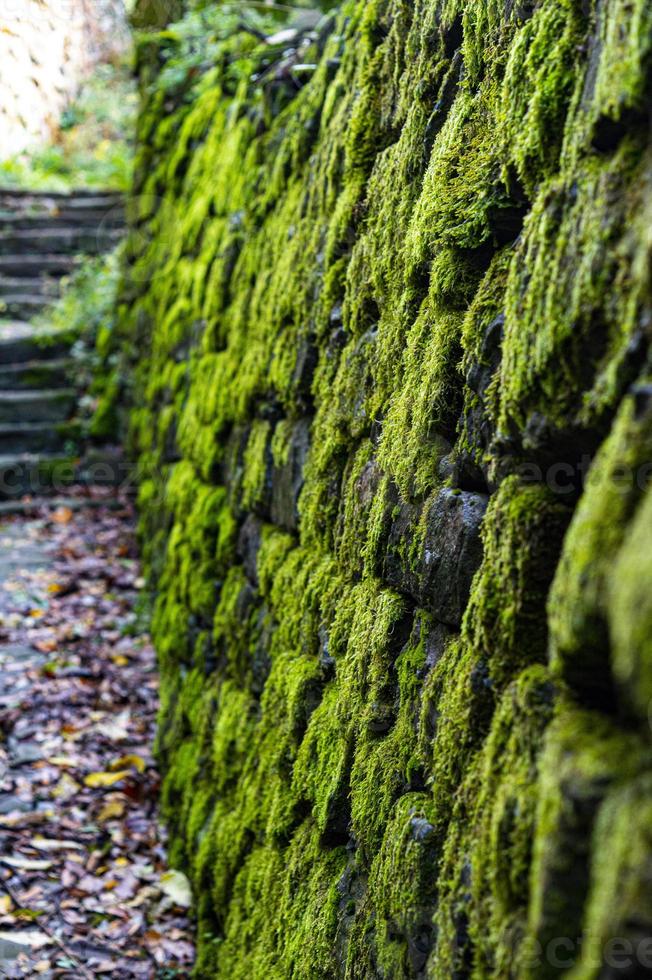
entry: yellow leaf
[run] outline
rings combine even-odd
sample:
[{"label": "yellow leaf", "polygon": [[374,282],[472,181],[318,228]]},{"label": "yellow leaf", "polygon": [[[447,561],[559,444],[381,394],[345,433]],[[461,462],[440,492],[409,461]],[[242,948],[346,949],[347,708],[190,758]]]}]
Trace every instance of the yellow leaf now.
[{"label": "yellow leaf", "polygon": [[46,588],[49,593],[55,594],[61,591],[63,587],[57,583],[52,583]]},{"label": "yellow leaf", "polygon": [[112,819],[118,819],[122,817],[125,809],[124,804],[118,801],[110,801],[103,806],[98,814],[97,819],[99,823],[104,823]]},{"label": "yellow leaf", "polygon": [[40,618],[44,616],[44,611],[40,609],[32,609],[29,614],[31,618]]},{"label": "yellow leaf", "polygon": [[110,764],[108,769],[112,772],[130,767],[135,769],[140,773],[144,772],[146,768],[146,761],[141,757],[134,754],[129,754],[119,758]]},{"label": "yellow leaf", "polygon": [[77,794],[81,788],[77,782],[65,771],[53,791],[53,795],[61,799],[69,799]]},{"label": "yellow leaf", "polygon": [[116,655],[111,658],[113,662],[116,666],[129,666],[129,659],[123,655]]},{"label": "yellow leaf", "polygon": [[6,915],[11,912],[13,905],[12,899],[7,894],[0,896],[0,915]]},{"label": "yellow leaf", "polygon": [[84,782],[87,787],[94,788],[98,788],[111,787],[131,774],[129,770],[122,770],[115,772],[100,772],[92,773],[85,777]]},{"label": "yellow leaf", "polygon": [[67,524],[73,519],[73,511],[67,507],[59,507],[52,515],[52,521],[59,524]]}]

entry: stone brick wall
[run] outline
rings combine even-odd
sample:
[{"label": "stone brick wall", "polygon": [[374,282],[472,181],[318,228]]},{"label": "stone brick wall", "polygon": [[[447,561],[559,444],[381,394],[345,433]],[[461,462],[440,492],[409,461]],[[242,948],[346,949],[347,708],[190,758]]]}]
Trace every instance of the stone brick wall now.
[{"label": "stone brick wall", "polygon": [[227,6],[210,5],[139,49],[143,98],[119,329],[131,416],[129,437],[140,466],[141,537],[155,604],[153,628],[162,670],[161,755],[173,858],[190,871],[197,898],[200,977],[230,980],[549,980],[648,977],[652,958],[652,289],[652,139],[652,7],[648,0],[350,0],[306,31],[275,21],[244,31]]},{"label": "stone brick wall", "polygon": [[76,91],[80,82],[97,60],[125,50],[128,40],[123,0],[0,0],[0,154],[5,157],[20,151],[35,141],[46,140],[56,128],[62,111]]}]

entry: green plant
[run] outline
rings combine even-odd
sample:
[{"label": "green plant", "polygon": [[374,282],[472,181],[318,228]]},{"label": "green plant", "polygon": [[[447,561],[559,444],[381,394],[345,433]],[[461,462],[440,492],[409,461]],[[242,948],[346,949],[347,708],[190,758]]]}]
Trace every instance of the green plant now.
[{"label": "green plant", "polygon": [[49,145],[35,147],[0,162],[0,183],[9,186],[64,191],[80,187],[108,187],[127,190],[131,182],[133,147],[133,131],[138,99],[128,60],[99,65],[80,91],[78,99],[65,110]]}]

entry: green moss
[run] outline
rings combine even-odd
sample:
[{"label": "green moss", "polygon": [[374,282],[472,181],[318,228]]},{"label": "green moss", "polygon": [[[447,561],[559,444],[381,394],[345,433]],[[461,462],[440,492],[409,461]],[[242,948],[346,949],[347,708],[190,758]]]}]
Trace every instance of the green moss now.
[{"label": "green moss", "polygon": [[644,725],[650,723],[652,694],[650,635],[651,617],[649,594],[644,585],[649,581],[650,557],[649,537],[650,521],[650,497],[646,497],[629,528],[616,562],[609,575],[609,625],[613,646],[613,673],[623,699]]},{"label": "green moss", "polygon": [[597,29],[592,44],[590,72],[588,82],[578,106],[578,120],[574,120],[575,134],[569,133],[569,140],[581,146],[580,137],[594,139],[600,144],[611,139],[614,127],[629,128],[640,120],[646,97],[646,79],[652,51],[650,11],[648,5],[640,0],[630,4],[619,1],[596,13]]},{"label": "green moss", "polygon": [[[652,433],[647,415],[636,419],[630,398],[624,404],[611,434],[602,447],[589,472],[585,494],[577,509],[567,537],[550,598],[550,615],[552,634],[551,660],[554,668],[565,678],[580,698],[594,704],[613,704],[615,697],[613,670],[617,661],[622,682],[627,686],[628,662],[635,655],[632,647],[625,654],[621,639],[611,654],[610,630],[628,629],[623,618],[614,617],[613,628],[609,621],[608,595],[610,582],[623,599],[637,565],[631,553],[626,568],[621,564],[619,577],[613,574],[613,565],[619,555],[626,529],[645,490],[645,473],[650,454]],[[631,624],[645,622],[640,606]],[[643,693],[637,705],[646,714],[645,697]]]},{"label": "green moss", "polygon": [[[567,967],[578,958],[583,920],[583,909],[590,890],[600,889],[603,903],[602,914],[609,908],[615,912],[618,904],[612,892],[607,898],[600,883],[590,884],[589,855],[594,854],[594,860],[601,863],[603,858],[593,846],[592,832],[604,800],[611,788],[632,780],[645,758],[642,745],[635,735],[622,733],[612,722],[598,714],[578,711],[573,705],[562,703],[558,716],[547,733],[538,791],[537,829],[531,871],[531,899],[529,913],[529,927],[533,941],[529,949],[539,951],[538,962],[530,963],[526,976],[547,978],[559,976],[563,969],[551,954],[551,945],[561,937],[570,943],[570,964],[566,955],[563,966]],[[582,976],[598,976],[593,971]],[[589,946],[596,937],[590,936]]]},{"label": "green moss", "polygon": [[545,615],[545,604],[554,566],[569,517],[568,509],[541,485],[529,485],[512,475],[506,479],[492,499],[483,525],[484,561],[475,581],[464,624],[463,634],[477,655],[487,658],[493,680],[500,684],[512,675],[516,667],[544,660],[547,650],[547,625]]},{"label": "green moss", "polygon": [[[130,444],[140,461],[141,534],[146,565],[158,594],[153,625],[162,671],[160,750],[173,856],[191,869],[197,900],[200,976],[264,979],[554,976],[543,945],[590,919],[602,937],[618,926],[618,901],[637,911],[645,893],[621,841],[631,832],[637,859],[646,841],[633,809],[649,763],[642,747],[648,689],[647,487],[615,488],[617,467],[642,464],[650,447],[646,387],[626,397],[633,382],[644,383],[649,311],[649,146],[639,110],[649,86],[649,25],[644,0],[582,8],[573,2],[348,1],[306,40],[297,74],[291,55],[242,31],[229,4],[194,12],[140,46],[142,106],[117,337],[132,406]],[[463,511],[489,503],[482,525],[483,553],[459,630],[433,620],[413,599],[432,504],[444,485]],[[454,584],[468,575],[463,543],[452,531],[443,541]],[[619,843],[613,872],[594,849],[612,829]],[[300,518],[274,527],[279,495]],[[257,12],[268,33],[284,25],[279,11]],[[558,463],[572,469],[564,494],[550,477]],[[577,467],[599,447],[585,490]],[[293,438],[309,431],[307,458]]]},{"label": "green moss", "polygon": [[644,282],[628,281],[632,273],[631,241],[624,231],[638,220],[640,205],[637,192],[622,196],[619,190],[628,180],[640,189],[641,152],[636,136],[631,136],[606,163],[590,157],[570,175],[541,189],[527,222],[523,239],[512,264],[507,291],[503,355],[500,376],[500,398],[496,425],[505,435],[520,431],[526,449],[535,454],[538,449],[536,423],[542,416],[553,435],[576,428],[581,445],[581,429],[598,427],[623,393],[623,361],[635,330],[640,291],[646,288]]},{"label": "green moss", "polygon": [[[485,743],[469,765],[455,803],[451,832],[446,843],[440,876],[441,890],[436,918],[439,929],[437,964],[439,975],[461,969],[467,961],[473,962],[473,976],[522,975],[519,948],[525,929],[529,896],[529,881],[538,797],[537,787],[540,741],[552,714],[554,690],[545,669],[539,666],[526,669],[506,690],[500,699]],[[468,932],[466,943],[455,939],[463,922]]]},{"label": "green moss", "polygon": [[414,975],[416,965],[424,959],[423,954],[432,941],[432,911],[435,901],[437,860],[434,837],[430,821],[432,805],[426,793],[412,792],[399,798],[391,809],[382,844],[371,865],[367,894],[356,910],[356,919],[353,925],[354,939],[347,967],[349,976],[359,975],[372,968],[374,958],[370,948],[368,922],[374,921],[374,942],[377,966],[384,976],[407,977]]},{"label": "green moss", "polygon": [[269,422],[259,420],[254,423],[245,449],[243,464],[244,471],[240,493],[242,507],[249,509],[260,501],[264,493],[269,464],[271,428]]},{"label": "green moss", "polygon": [[542,3],[518,34],[510,51],[502,84],[500,122],[505,142],[503,158],[513,165],[524,190],[533,198],[541,182],[554,174],[558,166],[562,143],[563,126],[576,82],[581,52],[580,48],[584,26],[573,3]]},{"label": "green moss", "polygon": [[646,773],[626,786],[618,787],[609,792],[600,809],[594,832],[594,846],[585,924],[586,935],[577,967],[569,974],[575,980],[588,980],[597,976],[605,966],[639,969],[649,968],[650,951],[648,939],[642,934],[641,925],[649,921],[650,895],[649,863],[650,859],[650,775]]}]

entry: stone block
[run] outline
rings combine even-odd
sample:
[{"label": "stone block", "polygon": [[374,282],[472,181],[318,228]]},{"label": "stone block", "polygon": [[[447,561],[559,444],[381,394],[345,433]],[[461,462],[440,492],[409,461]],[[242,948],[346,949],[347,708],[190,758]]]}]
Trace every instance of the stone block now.
[{"label": "stone block", "polygon": [[438,491],[422,506],[405,502],[398,506],[390,528],[384,570],[384,576],[390,585],[412,596],[418,604],[433,614],[437,620],[453,627],[459,627],[469,596],[473,577],[482,560],[481,525],[489,498],[483,494],[445,488]]},{"label": "stone block", "polygon": [[310,419],[301,419],[293,427],[283,461],[273,463],[271,477],[271,502],[270,513],[272,523],[288,531],[297,531],[299,523],[298,501],[304,481],[303,472],[310,444]]}]

